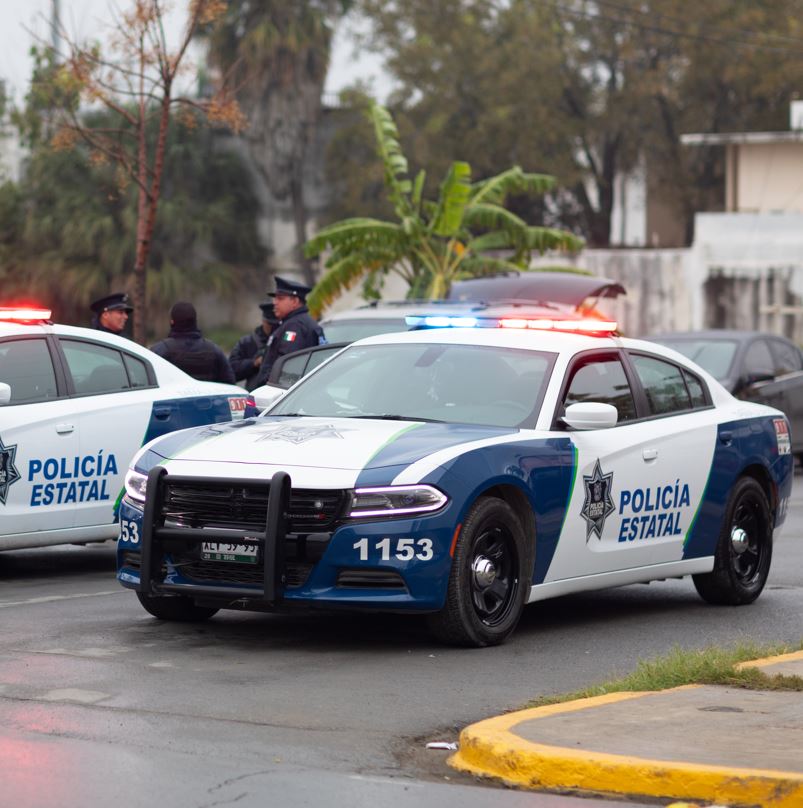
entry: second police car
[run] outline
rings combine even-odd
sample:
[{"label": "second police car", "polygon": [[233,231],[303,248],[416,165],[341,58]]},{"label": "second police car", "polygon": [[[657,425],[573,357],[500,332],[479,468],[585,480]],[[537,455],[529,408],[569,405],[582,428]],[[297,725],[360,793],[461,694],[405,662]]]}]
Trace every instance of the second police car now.
[{"label": "second police car", "polygon": [[50,311],[29,307],[0,308],[0,550],[108,540],[119,535],[117,518],[127,466],[138,449],[156,436],[187,427],[242,419],[254,403],[240,387],[197,381],[152,352],[125,338],[94,330],[50,323]]},{"label": "second police car", "polygon": [[774,533],[783,522],[791,489],[793,464],[787,420],[780,411],[735,399],[710,376],[673,350],[615,335],[615,324],[549,310],[531,315],[495,316],[490,308],[482,316],[420,318],[411,324],[448,327],[374,337],[354,343],[298,383],[261,417],[168,435],[144,446],[127,473],[118,546],[118,580],[137,594],[146,611],[162,619],[203,620],[222,608],[267,610],[296,605],[425,612],[436,635],[450,643],[479,646],[501,643],[513,630],[526,603],[574,592],[690,574],[701,597],[712,603],[745,604],[758,597],[768,577]]}]

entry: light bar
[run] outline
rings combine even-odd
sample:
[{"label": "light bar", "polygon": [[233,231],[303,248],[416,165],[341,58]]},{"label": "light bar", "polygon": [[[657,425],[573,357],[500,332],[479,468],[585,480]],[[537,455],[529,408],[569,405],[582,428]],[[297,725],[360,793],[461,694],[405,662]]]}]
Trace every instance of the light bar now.
[{"label": "light bar", "polygon": [[504,328],[566,331],[586,333],[614,333],[618,327],[618,323],[614,321],[591,319],[581,319],[577,320],[565,319],[554,319],[542,318],[536,319],[507,318],[498,320],[498,327]]},{"label": "light bar", "polygon": [[52,311],[48,309],[29,307],[0,307],[0,321],[27,322],[33,322],[47,320],[51,318]]},{"label": "light bar", "polygon": [[497,328],[558,331],[593,334],[612,334],[618,330],[618,322],[592,318],[574,319],[543,317],[523,318],[488,318],[449,316],[434,316],[415,315],[404,318],[409,328]]}]

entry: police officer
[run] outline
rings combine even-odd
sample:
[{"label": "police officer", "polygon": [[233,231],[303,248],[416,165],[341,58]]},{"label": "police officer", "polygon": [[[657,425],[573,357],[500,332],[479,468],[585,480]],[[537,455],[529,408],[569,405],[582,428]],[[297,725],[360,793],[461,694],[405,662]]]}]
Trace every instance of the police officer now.
[{"label": "police officer", "polygon": [[327,344],[322,327],[311,317],[305,303],[306,297],[312,289],[302,284],[276,276],[276,291],[267,294],[274,298],[274,313],[281,321],[279,326],[271,335],[268,341],[255,386],[263,385],[268,379],[273,363],[281,356],[300,350],[322,344]]},{"label": "police officer", "polygon": [[234,374],[226,356],[216,344],[204,338],[197,324],[197,314],[193,304],[186,302],[178,302],[173,305],[170,314],[171,328],[167,337],[151,347],[151,350],[169,361],[197,380],[235,383]]},{"label": "police officer", "polygon": [[275,315],[273,302],[267,301],[259,304],[262,314],[262,322],[250,333],[242,337],[234,347],[229,356],[229,361],[237,381],[245,379],[245,388],[250,391],[255,388],[264,354],[270,334],[279,324],[279,320]]},{"label": "police officer", "polygon": [[90,307],[93,313],[92,322],[92,327],[98,330],[113,334],[122,335],[131,312],[133,308],[129,303],[128,295],[124,293],[112,293],[91,303]]}]

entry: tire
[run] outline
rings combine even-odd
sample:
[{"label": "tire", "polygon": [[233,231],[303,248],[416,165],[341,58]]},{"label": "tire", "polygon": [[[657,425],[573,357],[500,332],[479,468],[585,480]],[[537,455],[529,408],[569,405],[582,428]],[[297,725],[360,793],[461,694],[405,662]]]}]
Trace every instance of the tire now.
[{"label": "tire", "polygon": [[513,632],[520,618],[529,589],[529,573],[532,567],[531,556],[524,530],[512,507],[501,499],[489,497],[476,501],[465,521],[458,540],[447,588],[446,602],[442,610],[428,617],[430,629],[438,639],[453,645],[480,647],[500,644]]},{"label": "tire", "polygon": [[159,596],[147,595],[137,592],[137,596],[144,609],[153,616],[162,620],[182,622],[201,622],[210,618],[220,610],[216,608],[196,606],[190,598],[182,596]]},{"label": "tire", "polygon": [[720,605],[740,605],[752,603],[760,594],[766,583],[771,563],[773,522],[767,496],[759,483],[751,477],[741,477],[730,493],[726,514],[716,548],[714,568],[710,573],[693,575],[693,581],[699,595],[708,603]]}]

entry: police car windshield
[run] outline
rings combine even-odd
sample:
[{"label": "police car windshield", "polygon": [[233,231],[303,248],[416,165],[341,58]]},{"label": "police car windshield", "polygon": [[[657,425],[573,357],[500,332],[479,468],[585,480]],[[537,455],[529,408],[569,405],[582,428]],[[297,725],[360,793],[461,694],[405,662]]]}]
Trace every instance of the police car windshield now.
[{"label": "police car windshield", "polygon": [[538,409],[555,356],[549,353],[489,346],[414,343],[409,344],[350,346],[290,392],[268,413],[272,416],[290,414],[329,417],[388,418],[391,413],[394,420],[419,420],[507,427],[518,427],[530,423]]}]

